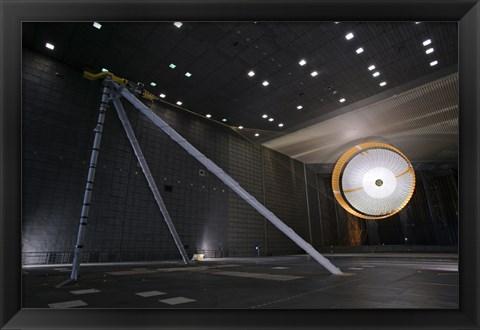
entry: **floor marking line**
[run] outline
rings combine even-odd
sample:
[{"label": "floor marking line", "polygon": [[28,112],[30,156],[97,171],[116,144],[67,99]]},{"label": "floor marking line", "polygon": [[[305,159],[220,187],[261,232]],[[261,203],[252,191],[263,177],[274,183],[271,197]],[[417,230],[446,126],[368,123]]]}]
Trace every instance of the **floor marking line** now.
[{"label": "floor marking line", "polygon": [[88,305],[88,304],[81,300],[76,300],[75,301],[71,301],[56,303],[54,303],[47,305],[51,308],[70,308],[84,306]]},{"label": "floor marking line", "polygon": [[101,291],[100,290],[94,289],[85,289],[81,290],[78,290],[70,291],[70,293],[77,295],[93,293],[97,293]]},{"label": "floor marking line", "polygon": [[450,284],[441,283],[427,282],[408,281],[407,281],[399,281],[399,282],[415,284],[423,284],[430,285],[445,286],[454,287],[458,287],[458,285]]},{"label": "floor marking line", "polygon": [[196,300],[184,297],[174,297],[176,298],[172,298],[160,300],[158,301],[164,303],[171,305],[183,304],[184,303],[192,302],[196,301]]},{"label": "floor marking line", "polygon": [[244,272],[225,271],[222,271],[218,272],[211,272],[211,274],[216,275],[221,275],[239,277],[247,278],[264,279],[268,280],[285,281],[293,280],[303,278],[302,276],[285,275],[275,274],[258,273]]},{"label": "floor marking line", "polygon": [[148,292],[144,292],[134,293],[137,295],[144,297],[151,297],[153,296],[164,295],[168,293],[157,291],[146,291]]}]

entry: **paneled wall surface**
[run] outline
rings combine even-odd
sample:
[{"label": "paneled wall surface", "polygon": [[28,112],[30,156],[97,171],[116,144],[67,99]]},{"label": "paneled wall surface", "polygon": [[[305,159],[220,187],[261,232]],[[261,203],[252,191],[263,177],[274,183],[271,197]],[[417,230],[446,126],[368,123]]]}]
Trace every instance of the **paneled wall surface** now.
[{"label": "paneled wall surface", "polygon": [[[203,153],[227,172],[245,189],[314,247],[390,244],[404,244],[405,236],[411,244],[457,244],[457,199],[456,180],[452,172],[417,173],[417,188],[411,203],[397,217],[381,222],[366,222],[346,214],[332,198],[329,175],[318,174],[309,166],[279,153],[246,140],[231,129],[160,102],[152,104],[146,104]],[[80,71],[27,49],[23,49],[22,110],[22,249],[24,264],[63,263],[71,262],[76,238],[91,150],[101,96],[101,83],[83,79]],[[209,257],[295,254],[303,251],[286,237],[134,108],[124,101],[124,107],[174,224],[188,254],[204,253]],[[83,262],[181,259],[113,107],[107,109],[84,246]]]}]

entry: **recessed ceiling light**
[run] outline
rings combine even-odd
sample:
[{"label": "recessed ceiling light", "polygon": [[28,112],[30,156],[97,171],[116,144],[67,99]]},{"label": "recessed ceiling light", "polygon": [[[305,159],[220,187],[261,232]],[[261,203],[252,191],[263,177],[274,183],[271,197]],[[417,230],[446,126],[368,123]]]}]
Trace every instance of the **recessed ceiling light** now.
[{"label": "recessed ceiling light", "polygon": [[346,100],[347,99],[343,98],[338,101],[341,103],[342,103],[346,101]]},{"label": "recessed ceiling light", "polygon": [[416,25],[422,23],[420,22],[415,22]]},{"label": "recessed ceiling light", "polygon": [[166,95],[162,93],[163,94],[158,95],[162,98],[165,98],[166,96]]},{"label": "recessed ceiling light", "polygon": [[224,118],[223,117],[222,122],[226,122],[227,120],[228,119]]},{"label": "recessed ceiling light", "polygon": [[174,22],[173,24],[178,28],[179,28],[184,24],[181,22]]},{"label": "recessed ceiling light", "polygon": [[297,110],[298,108],[299,110],[303,108],[303,107],[304,106],[301,105],[297,106]]},{"label": "recessed ceiling light", "polygon": [[176,67],[176,65],[172,63],[168,66],[172,69],[175,69]]},{"label": "recessed ceiling light", "polygon": [[372,65],[368,67],[368,70],[371,71],[375,69],[375,65]]},{"label": "recessed ceiling light", "polygon": [[300,60],[299,65],[303,66],[304,65],[307,63],[305,59],[301,59],[303,60]]},{"label": "recessed ceiling light", "polygon": [[426,50],[426,54],[430,54],[430,53],[434,52],[434,48],[430,48]]},{"label": "recessed ceiling light", "polygon": [[383,87],[383,86],[387,85],[386,84],[385,80],[383,83],[382,81],[379,85]]},{"label": "recessed ceiling light", "polygon": [[153,87],[155,87],[157,84],[154,82],[152,82],[149,84]]},{"label": "recessed ceiling light", "polygon": [[100,29],[101,29],[102,25],[100,23],[96,22],[94,22],[93,25],[95,28]]},{"label": "recessed ceiling light", "polygon": [[349,32],[351,33],[349,33],[346,35],[345,36],[346,39],[349,40],[353,38],[354,37],[353,33]]},{"label": "recessed ceiling light", "polygon": [[425,46],[429,45],[430,43],[431,45],[431,39],[428,39],[424,41],[423,44]]},{"label": "recessed ceiling light", "polygon": [[358,54],[362,53],[364,51],[363,48],[362,49],[361,47],[357,49],[356,52]]},{"label": "recessed ceiling light", "polygon": [[255,137],[258,137],[259,135],[259,133],[255,133]]},{"label": "recessed ceiling light", "polygon": [[278,125],[279,127],[283,127],[285,125],[283,123],[279,123]]},{"label": "recessed ceiling light", "polygon": [[436,60],[432,62],[431,61],[430,66],[434,66],[438,64],[438,61]]},{"label": "recessed ceiling light", "polygon": [[104,72],[108,72],[108,69],[104,68],[103,67],[101,71]]},{"label": "recessed ceiling light", "polygon": [[189,72],[186,72],[185,75],[186,77],[190,77],[193,75]]},{"label": "recessed ceiling light", "polygon": [[269,84],[269,82],[267,81],[265,81],[261,84],[264,86],[268,86]]},{"label": "recessed ceiling light", "polygon": [[255,72],[253,71],[251,71],[247,74],[251,77],[253,77],[255,74]]},{"label": "recessed ceiling light", "polygon": [[213,117],[209,114],[206,115],[207,118],[210,118]]},{"label": "recessed ceiling light", "polygon": [[177,101],[177,103],[176,104],[180,106],[181,104],[182,106],[182,102],[181,101]]},{"label": "recessed ceiling light", "polygon": [[275,120],[273,118],[269,118],[270,123],[271,122]]},{"label": "recessed ceiling light", "polygon": [[318,75],[318,72],[314,71],[311,73],[312,78],[313,77],[314,77]]},{"label": "recessed ceiling light", "polygon": [[51,43],[46,43],[45,47],[46,45],[46,48],[53,50],[54,49],[54,45],[50,44]]},{"label": "recessed ceiling light", "polygon": [[265,114],[261,117],[263,118],[267,118],[268,116],[269,115]]},{"label": "recessed ceiling light", "polygon": [[376,77],[380,75],[381,74],[377,71],[372,74],[374,78],[375,77]]},{"label": "recessed ceiling light", "polygon": [[339,22],[334,22],[335,24],[339,24]]},{"label": "recessed ceiling light", "polygon": [[238,129],[243,129],[243,126],[238,126]]}]

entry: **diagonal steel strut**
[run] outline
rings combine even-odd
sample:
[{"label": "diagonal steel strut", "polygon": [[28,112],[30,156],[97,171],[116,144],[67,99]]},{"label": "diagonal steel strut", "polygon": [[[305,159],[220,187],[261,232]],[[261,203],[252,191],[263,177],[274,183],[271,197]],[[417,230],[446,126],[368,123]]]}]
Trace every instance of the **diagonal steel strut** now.
[{"label": "diagonal steel strut", "polygon": [[147,180],[150,188],[162,214],[165,222],[169,230],[180,253],[185,264],[189,264],[189,260],[185,250],[171,219],[167,209],[162,199],[145,158],[132,128],[116,92],[112,91],[110,94],[111,99],[116,109],[119,118],[124,128],[138,161]]},{"label": "diagonal steel strut", "polygon": [[168,124],[155,114],[139,100],[126,88],[114,82],[111,82],[118,93],[119,93],[135,107],[168,135],[191,155],[194,157],[244,200],[273,224],[277,228],[291,239],[331,273],[337,275],[343,275],[342,271],[331,263],[328,259],[323,256],[304,240],[263,205],[245,190],[231,177],[218,166],[199,151],[172,128]]}]

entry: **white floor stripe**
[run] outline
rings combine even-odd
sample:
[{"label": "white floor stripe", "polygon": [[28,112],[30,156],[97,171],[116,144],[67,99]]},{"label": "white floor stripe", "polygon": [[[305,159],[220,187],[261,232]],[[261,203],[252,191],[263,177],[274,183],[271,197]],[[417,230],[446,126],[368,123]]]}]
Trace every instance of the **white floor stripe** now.
[{"label": "white floor stripe", "polygon": [[167,299],[161,300],[158,301],[164,303],[171,305],[174,305],[186,303],[196,301],[196,300],[191,299],[183,297],[176,297],[174,298]]},{"label": "white floor stripe", "polygon": [[100,290],[94,289],[86,289],[82,290],[78,290],[70,291],[70,293],[77,295],[85,294],[96,293],[100,292]]},{"label": "white floor stripe", "polygon": [[69,308],[76,307],[85,306],[88,304],[81,300],[76,300],[74,301],[70,301],[58,303],[54,303],[47,305],[51,308]]},{"label": "white floor stripe", "polygon": [[290,269],[290,267],[272,267],[272,269],[279,269],[277,270],[286,269]]},{"label": "white floor stripe", "polygon": [[133,275],[146,274],[155,273],[155,271],[154,271],[146,269],[144,270],[132,270],[122,271],[106,272],[106,274],[113,275]]},{"label": "white floor stripe", "polygon": [[140,292],[135,294],[144,297],[149,297],[161,295],[165,295],[166,293],[158,291],[150,291],[146,292]]},{"label": "white floor stripe", "polygon": [[352,270],[363,270],[363,268],[351,267],[351,268],[348,269]]},{"label": "white floor stripe", "polygon": [[239,277],[252,278],[268,280],[285,281],[293,280],[302,278],[304,277],[298,276],[287,275],[269,274],[260,273],[238,272],[228,271],[225,271],[221,272],[213,272],[210,274],[219,275],[232,276]]}]

